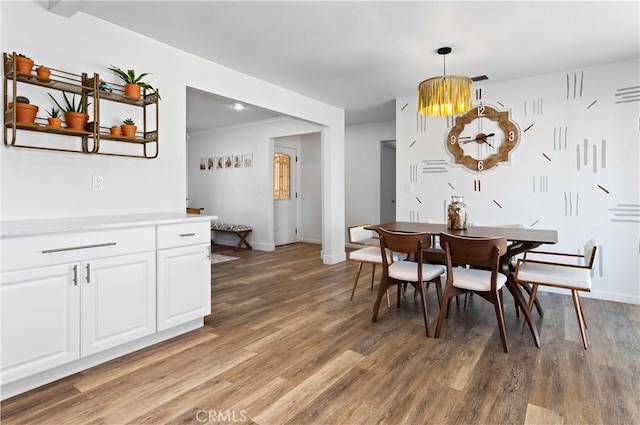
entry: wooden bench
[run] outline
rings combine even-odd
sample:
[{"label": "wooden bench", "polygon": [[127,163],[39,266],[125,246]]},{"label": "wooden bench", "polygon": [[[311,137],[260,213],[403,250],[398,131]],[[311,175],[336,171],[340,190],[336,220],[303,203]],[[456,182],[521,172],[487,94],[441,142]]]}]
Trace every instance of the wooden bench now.
[{"label": "wooden bench", "polygon": [[[235,233],[240,239],[234,250],[237,251],[241,249],[252,249],[252,247],[247,240],[247,237],[252,230],[252,226],[217,222],[211,222],[211,230],[214,231],[224,232]],[[211,239],[212,244],[215,242]]]}]

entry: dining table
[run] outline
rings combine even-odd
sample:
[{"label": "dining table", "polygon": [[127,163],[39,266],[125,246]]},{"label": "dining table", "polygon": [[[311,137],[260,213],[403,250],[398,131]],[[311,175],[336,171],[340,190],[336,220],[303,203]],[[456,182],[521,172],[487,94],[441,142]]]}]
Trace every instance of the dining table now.
[{"label": "dining table", "polygon": [[[367,226],[367,229],[376,231],[381,228],[389,231],[413,233],[418,232],[425,232],[435,236],[441,233],[446,233],[457,236],[477,238],[488,237],[505,237],[508,242],[507,251],[501,256],[500,263],[502,273],[507,276],[507,287],[527,322],[536,346],[540,348],[540,340],[539,333],[524,295],[519,287],[523,287],[530,295],[532,289],[527,285],[519,285],[514,278],[514,270],[510,265],[514,257],[520,254],[534,249],[544,244],[556,244],[558,240],[557,231],[553,230],[491,226],[467,226],[465,230],[450,229],[446,223],[428,223],[396,221]],[[432,247],[425,251],[425,259],[430,262],[445,263],[444,249]],[[536,298],[536,307],[541,317],[544,311]]]}]

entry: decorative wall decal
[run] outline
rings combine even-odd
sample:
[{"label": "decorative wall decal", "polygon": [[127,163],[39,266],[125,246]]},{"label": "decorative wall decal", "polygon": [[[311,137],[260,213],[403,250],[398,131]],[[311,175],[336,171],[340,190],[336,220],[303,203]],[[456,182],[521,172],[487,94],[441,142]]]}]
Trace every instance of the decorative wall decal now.
[{"label": "decorative wall decal", "polygon": [[453,190],[455,190],[455,188],[451,183],[447,183],[449,187]]},{"label": "decorative wall decal", "polygon": [[544,153],[541,154],[549,161],[551,161],[550,157]]},{"label": "decorative wall decal", "polygon": [[427,119],[428,117],[419,113],[416,113],[416,130],[418,133],[425,132],[427,129]]},{"label": "decorative wall decal", "polygon": [[601,190],[608,194],[610,193],[609,191],[602,186],[601,185],[597,185]]},{"label": "decorative wall decal", "polygon": [[410,210],[409,213],[409,221],[412,222],[419,222],[419,211]]},{"label": "decorative wall decal", "polygon": [[422,204],[422,202],[416,195],[416,201],[417,199],[418,203]]},{"label": "decorative wall decal", "polygon": [[412,183],[417,183],[418,167],[418,165],[416,164],[410,164],[409,167],[409,182]]},{"label": "decorative wall decal", "polygon": [[423,165],[422,169],[422,173],[439,173],[448,172],[447,165],[448,165],[448,161],[444,159],[439,159],[435,160],[422,160]]},{"label": "decorative wall decal", "polygon": [[[588,164],[588,160],[589,146],[588,139],[585,138],[583,142],[583,147],[582,151],[580,143],[576,145],[576,150],[577,170],[581,170],[581,163],[586,167]],[[592,167],[593,173],[598,173],[598,147],[594,144],[591,149],[592,153]],[[606,165],[606,140],[603,140],[601,145],[602,157],[601,164],[603,169]]]},{"label": "decorative wall decal", "polygon": [[402,110],[403,112],[408,105],[408,103],[407,103],[401,108],[401,112]]},{"label": "decorative wall decal", "polygon": [[[531,101],[531,111],[530,115],[542,115],[543,113],[543,99],[541,98],[536,98]],[[528,104],[526,100],[524,102],[524,116],[528,116],[529,115],[528,110]]]},{"label": "decorative wall decal", "polygon": [[529,226],[530,228],[535,226],[540,220],[538,219]]},{"label": "decorative wall decal", "polygon": [[492,201],[498,206],[498,207],[502,209],[503,207],[495,200]]},{"label": "decorative wall decal", "polygon": [[538,191],[541,192],[548,192],[548,178],[547,174],[542,176],[538,176],[536,179],[536,176],[533,176],[533,193],[536,193],[536,182],[538,182]]},{"label": "decorative wall decal", "polygon": [[523,130],[523,133],[526,132],[533,127],[533,124],[531,124]]},{"label": "decorative wall decal", "polygon": [[598,100],[594,100],[590,105],[588,105],[586,109],[590,109],[597,101]]},{"label": "decorative wall decal", "polygon": [[607,140],[603,139],[601,145],[601,168],[606,168],[606,141]]},{"label": "decorative wall decal", "polygon": [[616,100],[615,103],[618,104],[632,102],[640,102],[640,86],[633,86],[631,87],[621,88],[616,90],[614,97],[619,96],[619,100]]},{"label": "decorative wall decal", "polygon": [[598,245],[598,267],[599,275],[601,278],[604,274],[604,250],[602,245]]},{"label": "decorative wall decal", "polygon": [[474,191],[480,192],[481,190],[481,184],[480,179],[476,179],[475,181],[474,179]]},{"label": "decorative wall decal", "polygon": [[475,99],[478,100],[482,100],[482,90],[483,89],[479,88],[475,90]]},{"label": "decorative wall decal", "polygon": [[414,140],[409,146],[410,148],[414,146],[416,142],[416,140]]},{"label": "decorative wall decal", "polygon": [[497,104],[502,108],[504,108],[504,104],[502,102],[496,101]]},{"label": "decorative wall decal", "polygon": [[564,192],[565,214],[565,216],[578,216],[579,197],[579,193],[575,193],[575,202],[573,199],[573,194],[570,192]]},{"label": "decorative wall decal", "polygon": [[612,211],[614,217],[609,221],[616,222],[621,222],[640,223],[640,204],[617,204],[617,208],[610,208],[609,211]]},{"label": "decorative wall decal", "polygon": [[582,71],[580,75],[580,80],[578,83],[578,78],[576,73],[573,73],[573,84],[571,84],[570,79],[570,75],[568,72],[566,75],[566,79],[567,89],[566,98],[569,99],[571,91],[573,92],[573,98],[582,97],[584,81],[584,71]]},{"label": "decorative wall decal", "polygon": [[554,142],[554,151],[563,150],[567,150],[567,128],[565,125],[564,130],[562,127],[554,128],[553,136]]}]

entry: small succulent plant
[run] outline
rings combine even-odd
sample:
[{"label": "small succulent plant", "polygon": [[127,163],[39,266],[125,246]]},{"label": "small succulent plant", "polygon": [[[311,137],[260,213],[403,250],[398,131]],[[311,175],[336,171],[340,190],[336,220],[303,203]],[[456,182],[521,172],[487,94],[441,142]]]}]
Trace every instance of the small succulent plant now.
[{"label": "small succulent plant", "polygon": [[53,106],[50,110],[47,110],[47,114],[52,118],[61,118],[62,114],[61,109],[57,107]]},{"label": "small succulent plant", "polygon": [[27,97],[23,96],[17,96],[16,98],[16,102],[19,103],[29,104],[30,102],[30,101]]},{"label": "small succulent plant", "polygon": [[151,74],[149,73],[143,73],[136,75],[135,70],[132,69],[125,71],[115,66],[111,65],[108,69],[112,71],[124,82],[130,84],[136,84],[143,88],[147,89],[151,91],[157,95],[160,100],[160,96],[156,89],[149,84],[141,80],[146,76]]},{"label": "small succulent plant", "polygon": [[135,125],[135,123],[133,119],[131,118],[126,118],[123,120],[123,124],[128,125]]}]

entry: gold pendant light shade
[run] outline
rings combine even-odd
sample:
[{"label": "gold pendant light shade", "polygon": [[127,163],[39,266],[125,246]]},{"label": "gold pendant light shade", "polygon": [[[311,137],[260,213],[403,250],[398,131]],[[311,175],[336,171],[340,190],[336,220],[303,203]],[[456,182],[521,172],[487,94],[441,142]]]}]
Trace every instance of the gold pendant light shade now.
[{"label": "gold pendant light shade", "polygon": [[[447,75],[444,71],[442,76],[434,77],[425,80],[420,83],[418,89],[418,112],[423,115],[436,117],[458,115],[466,112],[472,108],[471,96],[472,82],[470,78],[459,75]],[[443,56],[451,52],[451,48],[443,47],[436,51]]]},{"label": "gold pendant light shade", "polygon": [[418,91],[418,112],[423,115],[432,116],[449,116],[461,114],[466,112],[472,108],[471,95],[472,81],[468,77],[457,75],[448,75],[430,78],[421,82]]}]

